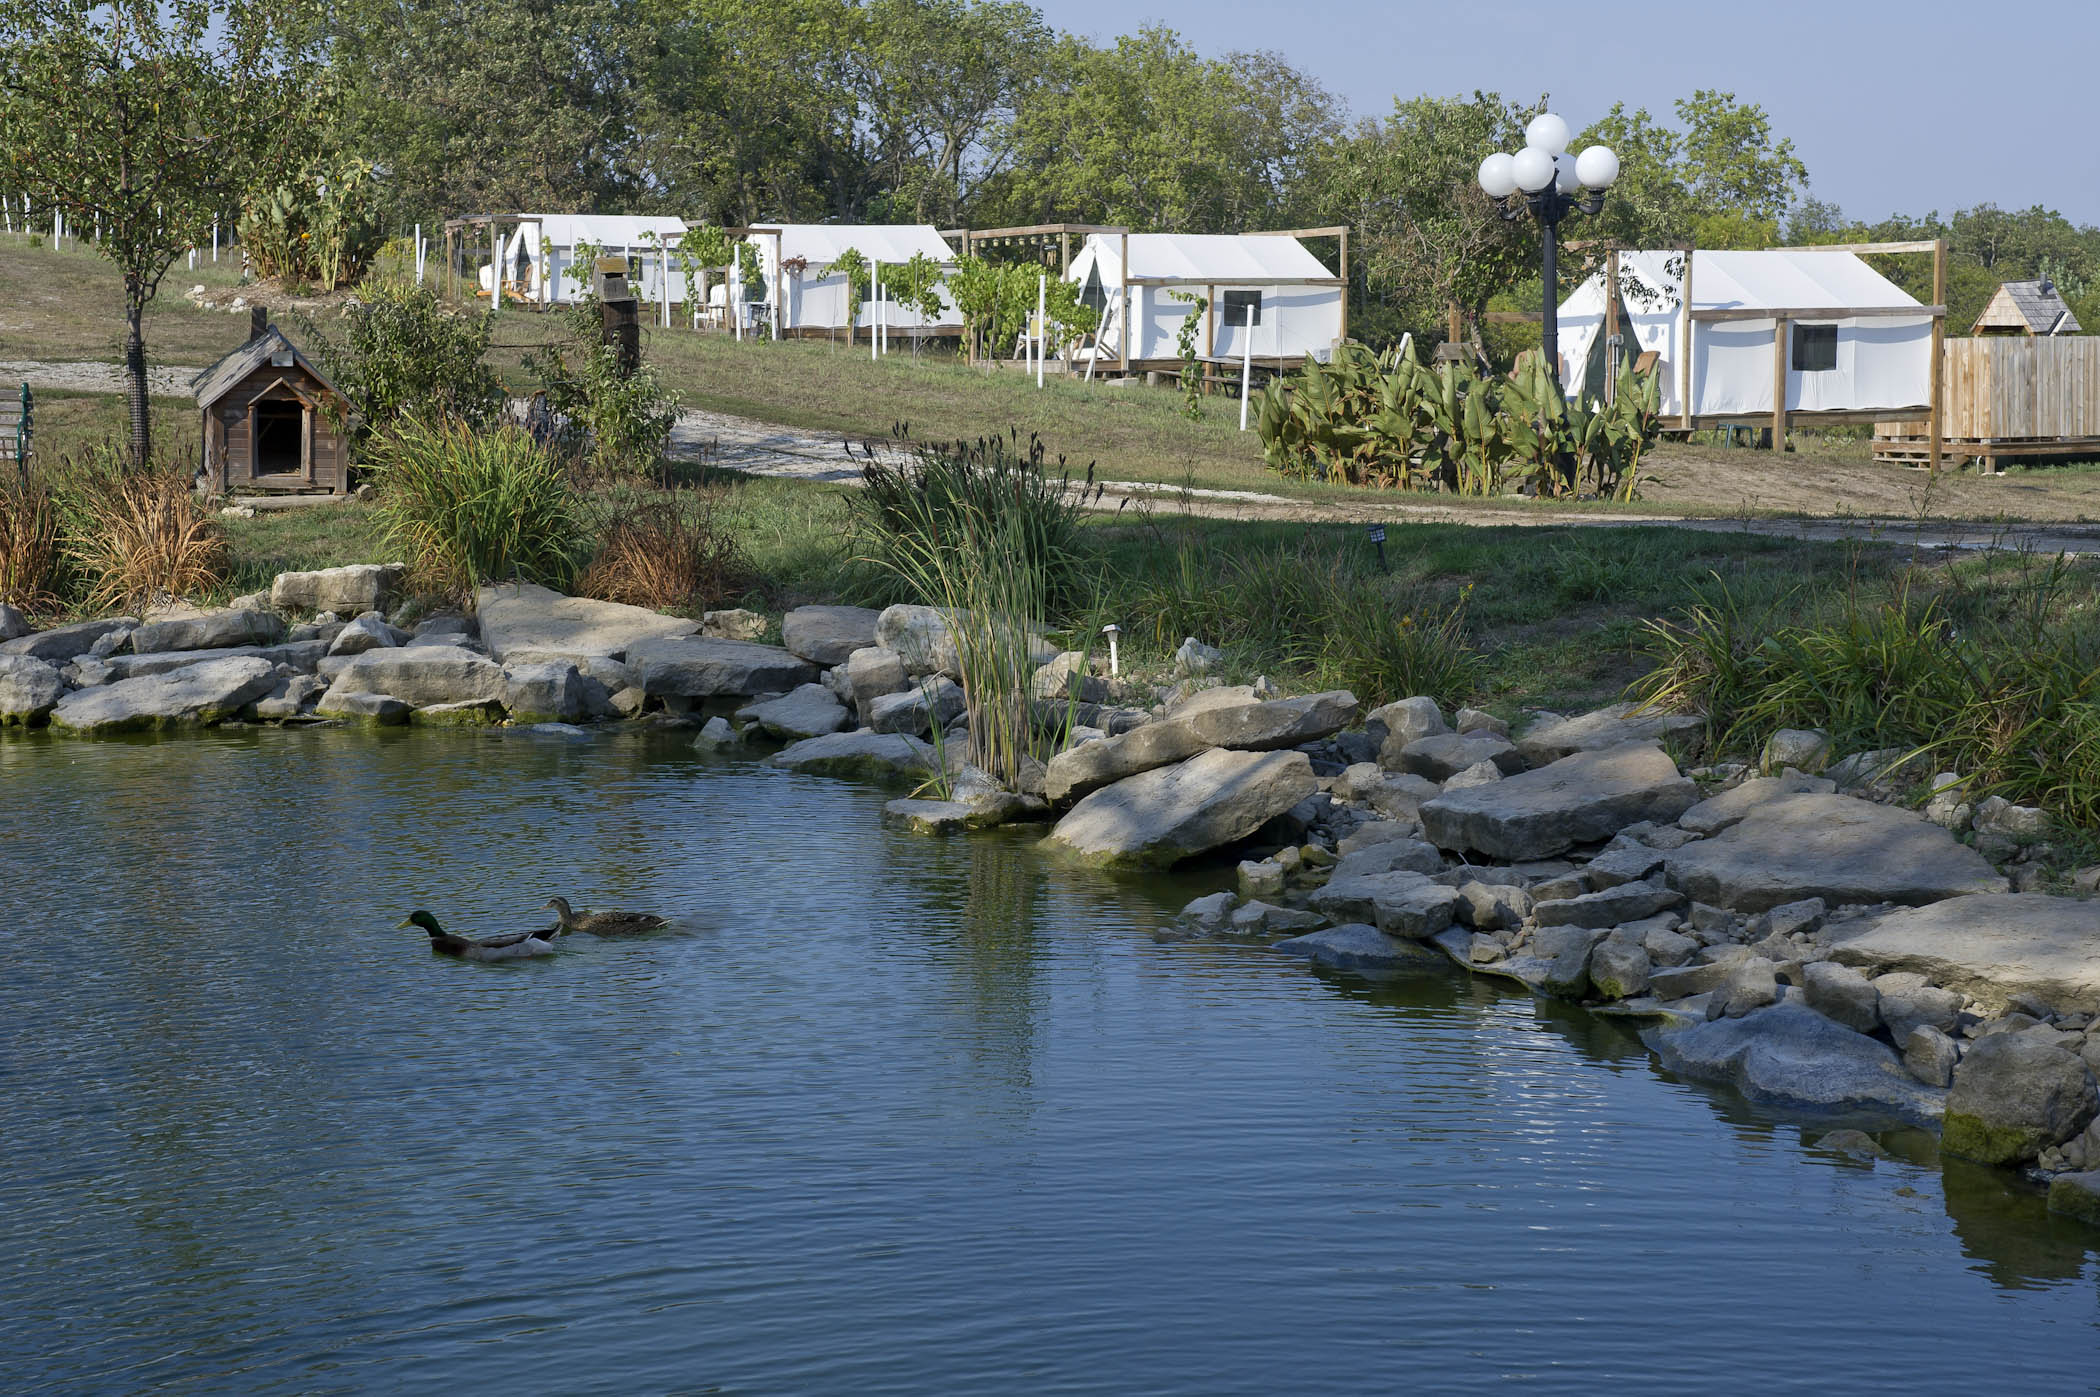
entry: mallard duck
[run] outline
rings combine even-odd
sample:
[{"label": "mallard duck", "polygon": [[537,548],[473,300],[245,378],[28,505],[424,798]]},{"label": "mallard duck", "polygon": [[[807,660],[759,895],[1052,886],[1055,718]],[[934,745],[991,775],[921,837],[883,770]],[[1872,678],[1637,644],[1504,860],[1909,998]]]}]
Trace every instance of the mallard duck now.
[{"label": "mallard duck", "polygon": [[599,937],[615,937],[633,935],[659,929],[668,924],[666,919],[658,915],[612,911],[595,911],[575,912],[567,900],[559,896],[550,898],[544,906],[556,910],[559,931],[587,933]]},{"label": "mallard duck", "polygon": [[399,924],[399,928],[419,927],[427,932],[432,950],[438,953],[468,960],[492,962],[554,954],[556,929],[535,930],[477,939],[445,931],[429,911],[417,910]]}]

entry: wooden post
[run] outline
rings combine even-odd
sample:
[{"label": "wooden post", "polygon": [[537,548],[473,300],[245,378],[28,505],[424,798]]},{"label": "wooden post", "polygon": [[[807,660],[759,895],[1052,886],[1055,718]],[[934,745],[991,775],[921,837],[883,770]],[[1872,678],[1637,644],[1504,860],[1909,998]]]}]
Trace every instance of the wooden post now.
[{"label": "wooden post", "polygon": [[1349,244],[1349,230],[1344,226],[1339,235],[1339,275],[1342,282],[1341,311],[1341,330],[1340,339],[1344,341],[1348,340],[1348,320],[1351,289],[1348,252]]},{"label": "wooden post", "polygon": [[1059,233],[1060,243],[1060,274],[1061,278],[1068,274],[1071,260],[1070,241],[1070,231],[1063,231]]},{"label": "wooden post", "polygon": [[1775,318],[1773,361],[1773,382],[1774,400],[1772,416],[1772,451],[1784,452],[1787,417],[1786,402],[1787,378],[1787,340],[1788,322],[1783,316]]},{"label": "wooden post", "polygon": [[1681,283],[1683,327],[1679,348],[1680,360],[1680,427],[1689,433],[1693,425],[1692,382],[1693,322],[1692,318],[1693,268],[1693,250],[1688,247],[1685,251]]},{"label": "wooden post", "polygon": [[1943,236],[1933,242],[1933,303],[1935,310],[1932,326],[1930,356],[1928,478],[1935,478],[1942,461],[1944,429],[1944,342],[1946,291],[1947,241]]},{"label": "wooden post", "polygon": [[1447,340],[1455,345],[1463,340],[1463,312],[1458,302],[1454,299],[1447,302]]},{"label": "wooden post", "polygon": [[1128,231],[1120,234],[1120,269],[1122,312],[1119,322],[1120,326],[1119,367],[1121,372],[1128,375],[1130,358],[1132,305],[1129,290],[1131,271],[1128,255]]}]

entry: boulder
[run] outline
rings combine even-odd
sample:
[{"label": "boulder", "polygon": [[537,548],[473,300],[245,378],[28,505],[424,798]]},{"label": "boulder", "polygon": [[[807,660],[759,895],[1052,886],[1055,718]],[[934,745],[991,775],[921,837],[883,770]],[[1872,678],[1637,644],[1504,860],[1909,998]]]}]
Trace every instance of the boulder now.
[{"label": "boulder", "polygon": [[1531,911],[1533,904],[1530,894],[1522,887],[1473,880],[1460,883],[1457,887],[1458,901],[1454,909],[1455,918],[1463,924],[1484,931],[1515,929],[1522,924]]},{"label": "boulder", "polygon": [[481,640],[497,661],[573,659],[585,656],[624,657],[632,647],[644,641],[689,636],[699,631],[698,623],[642,607],[563,594],[530,583],[505,583],[480,587],[475,595]]},{"label": "boulder", "polygon": [[1224,707],[1178,715],[1169,721],[1186,725],[1203,745],[1249,751],[1267,751],[1299,746],[1331,736],[1355,721],[1359,703],[1349,691],[1330,691],[1303,697]]},{"label": "boulder", "polygon": [[1453,726],[1458,733],[1466,735],[1478,733],[1489,733],[1506,739],[1509,735],[1509,726],[1506,721],[1487,712],[1469,707],[1460,707],[1454,716]]},{"label": "boulder", "polygon": [[1443,964],[1443,956],[1427,947],[1386,934],[1372,925],[1348,924],[1274,943],[1271,949],[1281,954],[1306,958],[1329,968],[1360,971],[1387,971],[1434,968]]},{"label": "boulder", "polygon": [[2100,1227],[2100,1169],[2055,1175],[2050,1181],[2047,1196],[2047,1208],[2050,1213],[2066,1216]]},{"label": "boulder", "polygon": [[50,713],[50,723],[56,729],[92,735],[216,723],[235,716],[271,691],[279,678],[275,666],[259,657],[237,657],[184,667],[166,674],[140,677],[74,692],[59,700]]},{"label": "boulder", "polygon": [[1873,977],[1871,981],[1877,992],[1877,1011],[1892,1040],[1901,1044],[1916,1027],[1930,1027],[1944,1034],[1953,1034],[1959,1025],[1965,1001],[1963,994],[1932,986],[1923,975],[1910,972],[1889,972]]},{"label": "boulder", "polygon": [[1719,990],[1726,984],[1735,965],[1750,956],[1746,948],[1731,947],[1732,954],[1709,960],[1696,960],[1691,964],[1665,969],[1657,968],[1651,974],[1651,988],[1658,999],[1666,1001],[1689,998]]},{"label": "boulder", "polygon": [[1186,637],[1173,656],[1175,673],[1185,675],[1198,675],[1208,673],[1222,661],[1223,655],[1219,648],[1203,643],[1192,637]]},{"label": "boulder", "polygon": [[1942,1095],[1914,1079],[1889,1046],[1851,1030],[1791,999],[1733,1018],[1724,1017],[1687,1026],[1652,1029],[1643,1035],[1666,1070],[1689,1077],[1733,1085],[1754,1100],[1795,1107],[1890,1112],[1915,1120],[1929,1120],[1939,1114]]},{"label": "boulder", "polygon": [[1427,875],[1441,872],[1443,865],[1442,856],[1434,846],[1414,838],[1400,838],[1378,842],[1342,855],[1333,868],[1332,879],[1338,880],[1361,876],[1403,871]]},{"label": "boulder", "polygon": [[879,613],[874,643],[897,653],[909,674],[943,673],[955,677],[960,675],[960,658],[948,615],[940,609],[928,606],[898,604],[887,608]]},{"label": "boulder", "polygon": [[1256,900],[1247,902],[1234,909],[1226,921],[1224,930],[1231,935],[1247,937],[1266,937],[1309,931],[1321,927],[1325,920],[1315,913],[1282,907]]},{"label": "boulder", "polygon": [[1685,901],[1682,895],[1656,880],[1628,883],[1566,899],[1539,901],[1532,911],[1540,926],[1567,925],[1594,928],[1609,928],[1650,917],[1660,912],[1683,906]]},{"label": "boulder", "polygon": [[24,655],[0,655],[0,726],[41,724],[66,692],[66,685],[57,667],[43,660]]},{"label": "boulder", "polygon": [[1661,871],[1664,861],[1664,851],[1628,841],[1622,845],[1615,845],[1591,860],[1583,869],[1583,879],[1591,890],[1599,891],[1647,879]]},{"label": "boulder", "polygon": [[1600,930],[1568,926],[1540,928],[1532,934],[1531,955],[1541,963],[1536,975],[1537,986],[1549,994],[1566,998],[1582,998],[1591,988],[1588,966],[1593,950],[1607,934]]},{"label": "boulder", "polygon": [[1881,1026],[1879,1007],[1880,995],[1870,980],[1855,969],[1832,961],[1816,961],[1803,966],[1802,987],[1809,1007],[1858,1032],[1871,1033]]},{"label": "boulder", "polygon": [[1589,714],[1544,722],[1527,731],[1517,742],[1518,750],[1530,765],[1543,766],[1579,752],[1600,751],[1632,742],[1659,743],[1676,739],[1691,740],[1703,729],[1704,720],[1694,716],[1653,713],[1635,714],[1632,704],[1618,704]]},{"label": "boulder", "polygon": [[1366,718],[1367,732],[1382,733],[1379,761],[1382,766],[1397,769],[1403,749],[1419,739],[1452,731],[1434,699],[1424,696],[1415,696],[1385,705],[1372,711]]},{"label": "boulder", "polygon": [[876,645],[877,625],[881,612],[873,609],[839,605],[802,606],[786,613],[782,621],[782,645],[791,653],[818,666],[828,668],[844,662],[854,651]]},{"label": "boulder", "polygon": [[1503,779],[1504,773],[1493,761],[1483,760],[1454,774],[1443,783],[1443,789],[1448,791],[1465,789],[1470,787],[1489,784]]},{"label": "boulder", "polygon": [[965,697],[960,686],[943,674],[925,678],[905,691],[874,698],[865,715],[867,726],[881,733],[908,733],[915,736],[926,736],[936,722],[943,730],[966,710]]},{"label": "boulder", "polygon": [[1664,923],[1672,918],[1659,918],[1635,925],[1642,926],[1641,942],[1654,967],[1673,968],[1685,965],[1699,949],[1699,943],[1693,938],[1682,935]]},{"label": "boulder", "polygon": [[811,774],[917,784],[936,772],[939,767],[932,748],[916,738],[902,734],[882,734],[865,729],[805,739],[788,746],[769,759],[772,764]]},{"label": "boulder", "polygon": [[324,657],[326,645],[318,640],[286,642],[270,646],[246,646],[207,650],[165,651],[140,655],[114,654],[102,662],[111,681],[163,673],[200,663],[228,658],[259,657],[272,663],[304,672],[313,671]]},{"label": "boulder", "polygon": [[1930,1025],[1918,1025],[1897,1041],[1901,1044],[1905,1065],[1912,1075],[1927,1085],[1944,1088],[1950,1086],[1960,1056],[1958,1047],[1949,1035]]},{"label": "boulder", "polygon": [[1514,861],[1544,858],[1581,844],[1608,840],[1628,825],[1644,820],[1671,821],[1696,801],[1696,788],[1658,746],[1632,742],[1615,748],[1580,752],[1494,783],[1445,793],[1419,807],[1426,837],[1442,848],[1473,851]]},{"label": "boulder", "polygon": [[[361,691],[345,691],[332,687],[318,702],[315,711],[318,716],[351,722],[381,726],[400,725],[409,721],[412,706],[395,696]],[[479,711],[481,704],[445,704],[432,707],[447,709],[471,708]]]},{"label": "boulder", "polygon": [[1524,770],[1526,764],[1513,745],[1503,738],[1490,734],[1469,736],[1448,732],[1419,738],[1403,747],[1399,754],[1400,770],[1434,781],[1445,782],[1478,763],[1490,762],[1504,775]]},{"label": "boulder", "polygon": [[308,572],[289,572],[277,574],[270,589],[270,605],[275,611],[332,611],[344,616],[354,616],[369,610],[385,610],[405,570],[400,564],[373,565],[359,564]]},{"label": "boulder", "polygon": [[1591,953],[1587,969],[1591,984],[1597,996],[1604,999],[1624,999],[1638,996],[1646,992],[1653,964],[1644,944],[1639,939],[1608,935]]},{"label": "boulder", "polygon": [[867,646],[852,652],[834,672],[835,682],[843,677],[842,696],[850,699],[856,712],[865,719],[874,700],[885,695],[902,691],[911,686],[901,658],[895,651],[879,646]]},{"label": "boulder", "polygon": [[1045,794],[1053,803],[1061,804],[1132,776],[1187,760],[1205,749],[1206,743],[1184,722],[1172,719],[1141,726],[1121,735],[1081,744],[1054,755],[1047,765]]},{"label": "boulder", "polygon": [[1233,893],[1219,892],[1194,899],[1184,906],[1180,914],[1181,921],[1197,930],[1213,932],[1223,929],[1238,902]]},{"label": "boulder", "polygon": [[904,798],[889,801],[884,805],[883,823],[919,834],[942,835],[993,827],[1004,822],[1000,811],[960,801],[929,799]]},{"label": "boulder", "polygon": [[0,643],[0,655],[20,655],[56,664],[87,654],[103,637],[135,629],[139,623],[133,616],[78,622],[20,636]]},{"label": "boulder", "polygon": [[2082,1131],[2100,1106],[2088,1065],[2077,1055],[2015,1033],[2001,1033],[1972,1041],[1954,1071],[1943,1123],[1942,1150],[1987,1164],[2011,1165],[2031,1161],[2045,1148],[2062,1143]]},{"label": "boulder", "polygon": [[[494,700],[485,699],[422,706],[409,711],[406,720],[415,725],[450,727],[477,727],[492,726],[505,721],[505,706]],[[399,702],[386,696],[372,695],[344,695],[339,713],[343,716],[361,716],[383,724],[399,721],[391,705]]]},{"label": "boulder", "polygon": [[768,629],[767,618],[762,614],[741,608],[704,611],[698,634],[708,638],[755,642],[761,640]]},{"label": "boulder", "polygon": [[1696,805],[1682,815],[1677,823],[1684,830],[1703,835],[1713,835],[1737,823],[1752,810],[1782,796],[1797,794],[1829,794],[1836,790],[1835,783],[1825,778],[1788,771],[1778,776],[1753,778]]},{"label": "boulder", "polygon": [[737,719],[754,722],[769,735],[779,740],[794,741],[836,733],[847,726],[846,711],[831,691],[820,683],[803,684],[779,697],[749,705],[737,712]]},{"label": "boulder", "polygon": [[1282,894],[1285,884],[1285,870],[1282,864],[1274,860],[1242,860],[1236,870],[1236,882],[1239,895],[1246,898],[1260,898]]},{"label": "boulder", "polygon": [[689,636],[643,640],[629,649],[627,660],[641,686],[650,696],[701,699],[716,697],[751,697],[768,693],[784,693],[818,678],[817,668],[785,650],[746,641]]},{"label": "boulder", "polygon": [[255,702],[255,715],[259,720],[288,721],[304,717],[326,690],[326,685],[314,675],[298,674],[280,677],[269,694]]},{"label": "boulder", "polygon": [[399,647],[407,638],[376,614],[366,614],[338,628],[327,642],[326,653],[330,656],[354,656],[373,649]]},{"label": "boulder", "polygon": [[1828,765],[1832,754],[1832,742],[1829,735],[1818,730],[1780,729],[1768,739],[1761,756],[1761,769],[1768,772],[1792,769],[1812,775],[1821,771]]},{"label": "boulder", "polygon": [[1411,820],[1374,820],[1358,825],[1337,844],[1335,852],[1342,857],[1377,844],[1400,839],[1412,839],[1419,835],[1419,823]]},{"label": "boulder", "polygon": [[335,674],[330,692],[387,694],[400,699],[411,707],[485,699],[504,700],[507,696],[507,682],[502,668],[479,654],[458,646],[430,645],[368,651],[352,658]]},{"label": "boulder", "polygon": [[1031,697],[1039,700],[1100,705],[1107,703],[1111,696],[1107,683],[1089,672],[1087,657],[1079,651],[1067,651],[1058,654],[1035,671],[1030,684]]},{"label": "boulder", "polygon": [[1060,820],[1046,842],[1098,865],[1163,867],[1251,835],[1271,818],[1284,813],[1318,790],[1308,758],[1300,752],[1255,753],[1215,749],[1176,765],[1141,773],[1091,793]]},{"label": "boulder", "polygon": [[1784,795],[1758,806],[1721,834],[1671,852],[1665,868],[1671,884],[1700,901],[1753,912],[1817,895],[1832,903],[1927,903],[1966,893],[2002,891],[2006,884],[1975,851],[1959,844],[1945,830],[1911,812],[1840,794]]},{"label": "boulder", "polygon": [[1443,793],[1438,783],[1416,775],[1390,772],[1377,763],[1358,763],[1347,768],[1335,781],[1333,791],[1335,798],[1350,804],[1365,806],[1392,820],[1403,821],[1418,830],[1421,805]]},{"label": "boulder", "polygon": [[2016,839],[2041,837],[2049,833],[2051,822],[2048,813],[2039,807],[2016,805],[1999,796],[1990,796],[1975,806],[1972,823],[1978,831]]},{"label": "boulder", "polygon": [[143,623],[131,632],[131,651],[137,655],[174,651],[186,651],[272,645],[286,638],[286,623],[273,612],[236,609],[226,609]]},{"label": "boulder", "polygon": [[1707,1018],[1739,1018],[1775,1003],[1780,998],[1775,963],[1764,957],[1751,955],[1729,965],[1727,978],[1710,993]]},{"label": "boulder", "polygon": [[1212,684],[1208,687],[1200,688],[1168,702],[1163,716],[1169,719],[1181,718],[1222,709],[1241,707],[1267,701],[1250,685],[1230,685]]},{"label": "boulder", "polygon": [[20,610],[10,605],[0,601],[0,642],[8,641],[30,634],[32,629],[27,619]]},{"label": "boulder", "polygon": [[587,716],[585,679],[572,663],[545,661],[507,665],[503,671],[505,683],[503,701],[514,721],[521,723],[556,722],[574,722]]},{"label": "boulder", "polygon": [[693,748],[704,750],[719,750],[740,745],[744,737],[722,716],[716,715],[707,719],[693,741]]},{"label": "boulder", "polygon": [[1923,908],[1903,909],[1842,924],[1827,933],[1833,959],[1871,972],[1910,971],[1976,1000],[1995,1013],[2003,1013],[2020,996],[2058,1013],[2091,1012],[2100,1002],[2100,913],[2093,902],[2033,894],[1999,894],[1955,898]]}]

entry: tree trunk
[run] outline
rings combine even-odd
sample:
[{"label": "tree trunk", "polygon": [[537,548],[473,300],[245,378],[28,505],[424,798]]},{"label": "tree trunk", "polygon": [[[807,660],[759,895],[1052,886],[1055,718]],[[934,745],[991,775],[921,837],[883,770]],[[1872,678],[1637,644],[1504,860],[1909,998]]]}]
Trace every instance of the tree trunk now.
[{"label": "tree trunk", "polygon": [[144,469],[150,461],[150,409],[142,329],[143,297],[135,281],[127,277],[127,332],[125,350],[126,388],[133,462],[136,468]]}]

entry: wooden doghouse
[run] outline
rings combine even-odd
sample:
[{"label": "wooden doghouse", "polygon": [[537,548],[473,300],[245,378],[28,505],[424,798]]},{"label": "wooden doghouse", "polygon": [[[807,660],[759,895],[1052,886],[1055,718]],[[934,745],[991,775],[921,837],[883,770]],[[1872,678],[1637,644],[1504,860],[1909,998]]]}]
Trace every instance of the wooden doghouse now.
[{"label": "wooden doghouse", "polygon": [[225,494],[238,490],[341,493],[347,489],[347,441],[349,410],[346,399],[273,324],[200,375],[195,386],[201,414],[205,473],[212,489]]}]

